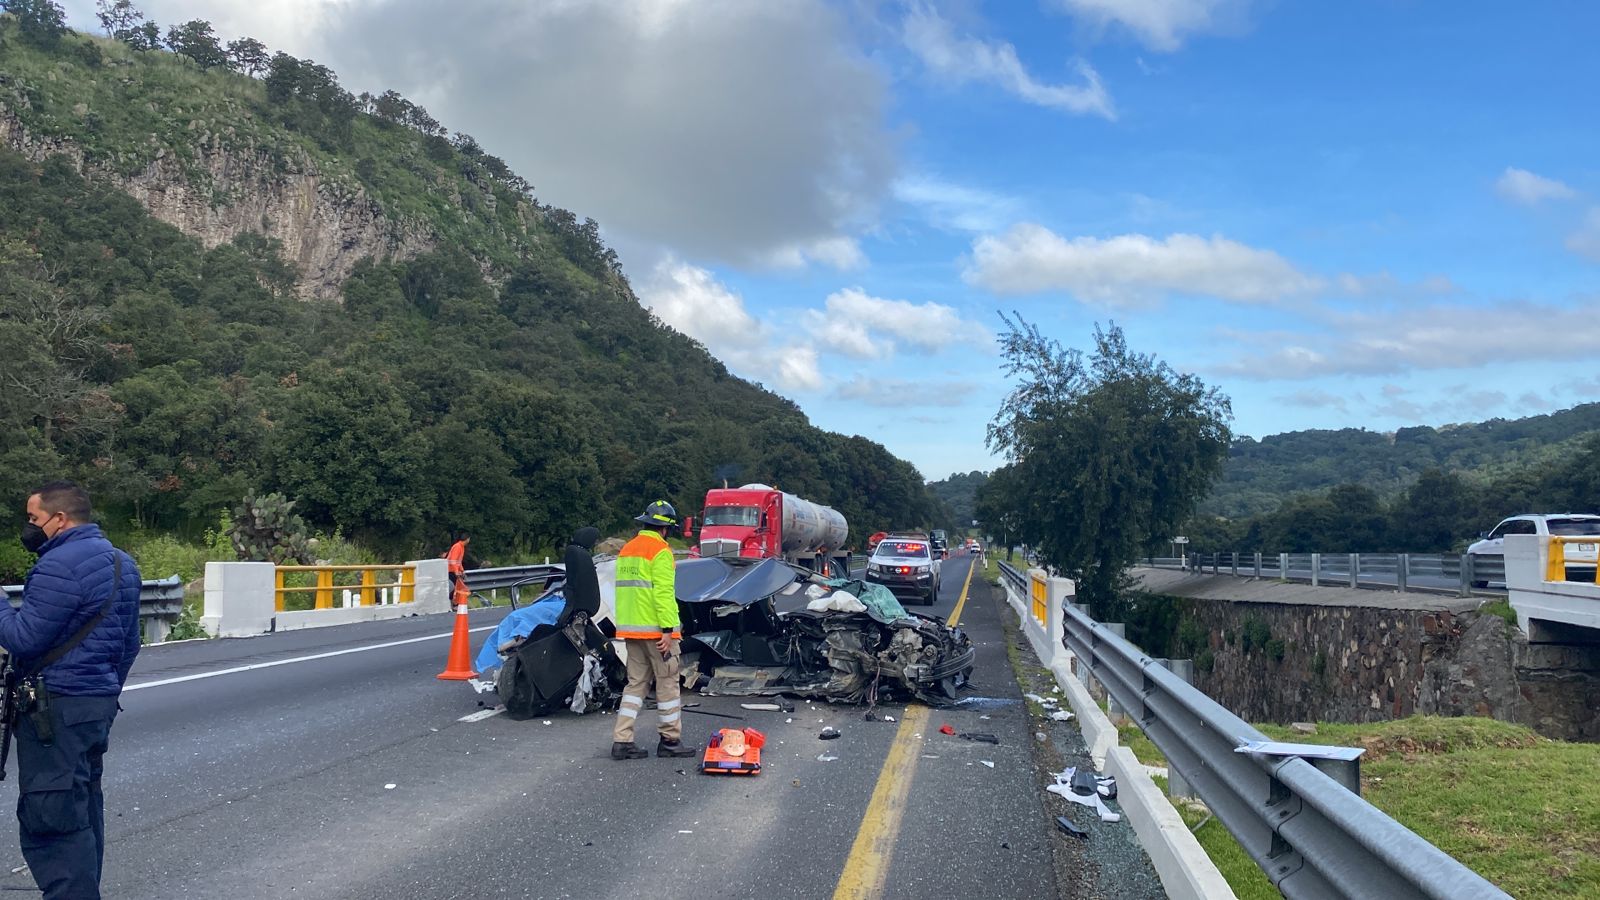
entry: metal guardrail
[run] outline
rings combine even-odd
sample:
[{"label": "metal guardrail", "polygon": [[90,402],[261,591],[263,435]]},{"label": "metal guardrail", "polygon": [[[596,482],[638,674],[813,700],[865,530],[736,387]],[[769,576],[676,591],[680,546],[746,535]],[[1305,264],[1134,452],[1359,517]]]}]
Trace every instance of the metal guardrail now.
[{"label": "metal guardrail", "polygon": [[[1075,607],[1063,608],[1064,643],[1161,751],[1168,761],[1287,898],[1433,898],[1455,900],[1509,897],[1503,891],[1367,802],[1317,766],[1327,763],[1307,757],[1238,751],[1247,743],[1269,738]],[[1014,582],[1022,574],[1002,563],[1002,572]]]},{"label": "metal guardrail", "polygon": [[[344,605],[370,606],[409,603],[415,598],[416,566],[411,564],[390,565],[279,565],[275,567],[275,609],[279,612],[287,611],[288,594],[313,593],[313,608],[317,610],[335,609],[335,594],[341,595]],[[315,584],[299,586],[287,585],[287,576],[293,573],[306,573],[312,575]],[[394,581],[379,582],[377,577],[379,572],[394,573]],[[359,576],[359,582],[336,583],[341,574],[346,577]]]},{"label": "metal guardrail", "polygon": [[1143,563],[1149,566],[1219,574],[1369,589],[1388,589],[1417,592],[1456,593],[1463,597],[1487,590],[1492,583],[1504,584],[1505,572],[1503,556],[1463,554],[1370,554],[1328,553],[1272,554],[1231,552],[1173,557],[1145,557]]},{"label": "metal guardrail", "polygon": [[[175,574],[164,579],[142,581],[140,596],[140,621],[148,641],[157,641],[164,638],[171,625],[182,613],[185,595],[185,588],[180,576]],[[4,585],[0,590],[4,591],[7,600],[15,606],[20,604],[24,585]]]}]

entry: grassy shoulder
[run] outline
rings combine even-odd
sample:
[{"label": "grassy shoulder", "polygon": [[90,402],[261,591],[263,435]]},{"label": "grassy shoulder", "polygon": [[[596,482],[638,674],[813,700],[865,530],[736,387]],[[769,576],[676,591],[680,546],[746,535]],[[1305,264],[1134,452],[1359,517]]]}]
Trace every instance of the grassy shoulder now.
[{"label": "grassy shoulder", "polygon": [[[1387,722],[1359,724],[1321,723],[1310,737],[1277,725],[1258,726],[1273,738],[1368,748],[1362,764],[1363,797],[1381,810],[1511,894],[1520,898],[1575,898],[1600,896],[1600,785],[1593,776],[1600,768],[1600,745],[1548,741],[1524,727],[1488,719],[1416,716]],[[1212,820],[1194,832],[1240,898],[1279,896],[1262,873],[1220,824]],[[1165,762],[1136,726],[1120,728],[1123,741],[1142,762],[1156,766]],[[1203,808],[1175,802],[1191,829],[1207,817]]]}]

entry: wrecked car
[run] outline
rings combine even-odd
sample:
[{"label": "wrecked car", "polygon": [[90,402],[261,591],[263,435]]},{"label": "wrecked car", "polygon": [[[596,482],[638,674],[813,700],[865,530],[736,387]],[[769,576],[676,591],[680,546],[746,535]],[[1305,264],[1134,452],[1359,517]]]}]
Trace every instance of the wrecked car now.
[{"label": "wrecked car", "polygon": [[[590,553],[598,535],[597,528],[581,528],[566,549],[560,576],[549,583],[541,597],[507,615],[484,641],[475,664],[480,673],[493,674],[492,689],[498,694],[509,718],[522,719],[545,715],[563,706],[577,713],[616,708],[626,681],[625,665],[614,649],[615,629],[608,614],[602,613],[603,599],[595,564]],[[490,684],[474,684],[480,691],[490,689]]]},{"label": "wrecked car", "polygon": [[950,705],[970,679],[975,653],[970,639],[961,629],[948,626],[939,618],[908,613],[887,589],[857,580],[833,580],[777,559],[721,558],[682,560],[676,568],[676,589],[682,623],[682,681],[687,688],[714,695],[793,695],[849,704],[913,698],[934,706]]}]

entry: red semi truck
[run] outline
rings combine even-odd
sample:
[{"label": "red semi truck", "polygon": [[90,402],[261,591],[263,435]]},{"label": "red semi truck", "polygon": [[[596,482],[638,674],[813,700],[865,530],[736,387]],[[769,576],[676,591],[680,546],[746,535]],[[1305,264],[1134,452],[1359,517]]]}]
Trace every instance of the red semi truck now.
[{"label": "red semi truck", "polygon": [[707,493],[700,523],[698,550],[701,557],[734,556],[761,558],[780,558],[835,577],[847,577],[849,556],[843,549],[848,533],[848,522],[837,511],[763,484],[750,484],[737,488],[714,488]]}]

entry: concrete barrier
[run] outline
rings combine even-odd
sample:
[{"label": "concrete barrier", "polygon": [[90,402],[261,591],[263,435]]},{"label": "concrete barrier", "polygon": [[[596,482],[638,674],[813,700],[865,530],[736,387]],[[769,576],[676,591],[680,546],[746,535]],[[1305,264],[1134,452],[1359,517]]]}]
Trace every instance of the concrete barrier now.
[{"label": "concrete barrier", "polygon": [[1517,615],[1519,625],[1531,643],[1552,642],[1562,643],[1573,642],[1592,643],[1600,639],[1600,586],[1592,583],[1546,580],[1550,549],[1548,537],[1533,535],[1506,535],[1504,549],[1504,562],[1509,601]]},{"label": "concrete barrier", "polygon": [[382,620],[449,611],[448,563],[443,558],[407,562],[416,569],[412,602],[383,605],[337,607],[330,610],[276,611],[275,566],[270,563],[248,562],[210,562],[206,563],[204,611],[200,624],[210,635],[220,637],[248,636],[278,631]]}]

